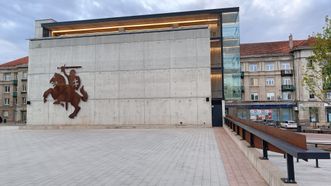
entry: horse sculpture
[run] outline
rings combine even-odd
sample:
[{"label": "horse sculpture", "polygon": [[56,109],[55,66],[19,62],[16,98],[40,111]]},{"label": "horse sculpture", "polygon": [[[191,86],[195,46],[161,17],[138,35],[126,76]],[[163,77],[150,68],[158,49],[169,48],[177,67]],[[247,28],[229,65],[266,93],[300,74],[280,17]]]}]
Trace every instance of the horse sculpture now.
[{"label": "horse sculpture", "polygon": [[[59,104],[63,106],[65,106],[66,110],[68,109],[68,103],[69,103],[74,107],[74,111],[68,117],[72,119],[76,117],[78,112],[80,111],[80,107],[79,106],[80,100],[82,100],[86,102],[88,98],[88,95],[83,86],[80,88],[80,92],[82,96],[77,92],[80,86],[80,81],[79,77],[74,75],[77,73],[73,70],[72,69],[69,76],[65,72],[64,67],[61,67],[62,72],[64,73],[68,80],[69,84],[66,84],[66,81],[64,76],[58,73],[55,73],[54,76],[50,79],[50,83],[53,84],[53,88],[50,88],[46,91],[45,91],[43,95],[44,101],[45,104],[47,102],[47,98],[50,94],[54,100],[53,104]],[[72,75],[74,76],[71,79],[76,78],[76,81],[73,83],[71,83],[70,79],[71,74]],[[74,83],[78,80],[79,80],[78,85]]]}]

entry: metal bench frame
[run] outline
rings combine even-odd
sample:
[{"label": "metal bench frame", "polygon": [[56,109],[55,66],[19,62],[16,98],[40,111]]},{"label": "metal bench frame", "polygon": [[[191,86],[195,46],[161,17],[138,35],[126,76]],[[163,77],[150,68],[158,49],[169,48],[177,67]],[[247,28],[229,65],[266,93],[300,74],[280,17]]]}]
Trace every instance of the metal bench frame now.
[{"label": "metal bench frame", "polygon": [[246,140],[246,134],[248,131],[250,138],[250,147],[254,147],[254,138],[257,137],[262,140],[262,144],[263,156],[259,159],[268,160],[268,145],[270,144],[276,147],[285,152],[287,161],[287,178],[281,178],[286,183],[296,183],[295,178],[294,165],[293,161],[293,157],[297,157],[298,159],[302,159],[306,161],[309,159],[316,159],[318,167],[318,159],[330,159],[330,153],[313,147],[313,148],[304,149],[291,144],[279,138],[270,135],[262,131],[256,129],[249,126],[233,120],[229,118],[225,117],[225,124],[229,127],[240,136],[240,127],[242,131],[242,139]]}]

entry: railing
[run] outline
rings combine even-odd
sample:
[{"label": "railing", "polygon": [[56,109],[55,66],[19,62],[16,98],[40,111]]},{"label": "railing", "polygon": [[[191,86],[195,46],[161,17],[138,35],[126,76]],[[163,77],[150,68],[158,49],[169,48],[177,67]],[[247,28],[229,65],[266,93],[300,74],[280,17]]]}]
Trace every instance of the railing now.
[{"label": "railing", "polygon": [[282,85],[281,87],[282,91],[294,91],[295,89],[294,85]]},{"label": "railing", "polygon": [[293,70],[281,70],[281,76],[292,76],[293,74]]},{"label": "railing", "polygon": [[306,161],[309,159],[316,159],[316,165],[318,168],[318,159],[330,159],[330,153],[313,147],[311,148],[307,148],[306,137],[303,135],[288,131],[268,126],[258,124],[254,122],[247,120],[242,120],[238,118],[228,116],[224,118],[224,120],[226,125],[239,135],[250,144],[251,147],[261,148],[263,151],[263,155],[260,159],[264,160],[268,160],[268,150],[285,154],[287,161],[287,178],[281,178],[286,183],[296,183],[295,178],[294,168],[293,157],[297,157],[297,159],[302,159]]}]

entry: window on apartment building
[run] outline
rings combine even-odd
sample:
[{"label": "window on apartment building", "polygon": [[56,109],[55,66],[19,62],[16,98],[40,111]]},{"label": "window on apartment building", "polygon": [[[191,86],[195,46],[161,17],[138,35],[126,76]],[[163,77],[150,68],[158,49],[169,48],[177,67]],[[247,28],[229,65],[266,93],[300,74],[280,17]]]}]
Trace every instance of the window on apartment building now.
[{"label": "window on apartment building", "polygon": [[309,97],[310,99],[314,99],[315,97],[316,96],[312,93],[309,93]]},{"label": "window on apartment building", "polygon": [[290,70],[291,68],[290,63],[281,63],[281,69],[284,70]]},{"label": "window on apartment building", "polygon": [[10,99],[8,98],[4,98],[4,105],[9,105],[10,103]]},{"label": "window on apartment building", "polygon": [[269,86],[273,86],[274,84],[274,78],[266,78],[266,85]]},{"label": "window on apartment building", "polygon": [[18,72],[14,73],[14,80],[17,80],[17,77],[18,73],[16,73]]},{"label": "window on apartment building", "polygon": [[275,93],[267,93],[267,100],[274,100],[275,98]]},{"label": "window on apartment building", "polygon": [[26,104],[26,97],[22,97],[22,103],[25,104]]},{"label": "window on apartment building", "polygon": [[268,71],[273,71],[274,69],[274,63],[267,63],[265,66],[265,70]]},{"label": "window on apartment building", "polygon": [[9,115],[8,111],[3,111],[3,115],[6,119]]},{"label": "window on apartment building", "polygon": [[313,66],[313,61],[312,60],[308,60],[307,67],[310,68]]},{"label": "window on apartment building", "polygon": [[291,92],[283,92],[282,95],[282,99],[285,100],[291,100],[292,99],[292,95]]},{"label": "window on apartment building", "polygon": [[258,93],[251,93],[251,100],[254,101],[258,100]]},{"label": "window on apartment building", "polygon": [[331,100],[331,92],[327,92],[326,95],[326,99]]},{"label": "window on apartment building", "polygon": [[13,97],[13,105],[17,105],[18,104],[16,96],[14,99]]},{"label": "window on apartment building", "polygon": [[5,93],[9,93],[10,91],[10,86],[9,85],[5,85],[4,87],[5,91]]},{"label": "window on apartment building", "polygon": [[253,86],[258,86],[258,79],[256,78],[250,78],[250,85]]},{"label": "window on apartment building", "polygon": [[22,77],[24,78],[22,79],[27,79],[27,73],[28,72],[24,71]]},{"label": "window on apartment building", "polygon": [[291,85],[291,79],[289,78],[283,78],[283,85]]},{"label": "window on apartment building", "polygon": [[253,72],[257,71],[257,64],[249,64],[249,71]]},{"label": "window on apartment building", "polygon": [[22,91],[25,92],[27,91],[27,85],[26,84],[22,84]]},{"label": "window on apartment building", "polygon": [[11,79],[11,73],[4,73],[4,81],[10,81]]}]

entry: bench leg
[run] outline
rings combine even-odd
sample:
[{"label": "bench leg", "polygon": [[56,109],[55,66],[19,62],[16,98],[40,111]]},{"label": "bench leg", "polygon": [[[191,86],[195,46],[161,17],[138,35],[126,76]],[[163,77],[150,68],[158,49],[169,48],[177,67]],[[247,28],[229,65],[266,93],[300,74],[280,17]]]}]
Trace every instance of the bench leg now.
[{"label": "bench leg", "polygon": [[242,139],[245,140],[246,138],[246,130],[242,128]]},{"label": "bench leg", "polygon": [[263,157],[259,158],[263,160],[268,160],[268,143],[266,141],[262,140],[263,150]]},{"label": "bench leg", "polygon": [[250,141],[250,146],[248,147],[253,147],[251,148],[255,147],[254,142],[254,134],[250,133],[249,134],[250,138],[249,143]]},{"label": "bench leg", "polygon": [[286,155],[287,159],[287,171],[288,177],[286,178],[282,178],[283,182],[288,183],[296,183],[295,180],[294,165],[293,160],[293,156],[289,154]]},{"label": "bench leg", "polygon": [[319,168],[319,164],[318,159],[315,159],[316,163],[316,167],[314,168]]}]

